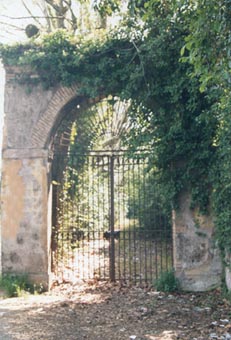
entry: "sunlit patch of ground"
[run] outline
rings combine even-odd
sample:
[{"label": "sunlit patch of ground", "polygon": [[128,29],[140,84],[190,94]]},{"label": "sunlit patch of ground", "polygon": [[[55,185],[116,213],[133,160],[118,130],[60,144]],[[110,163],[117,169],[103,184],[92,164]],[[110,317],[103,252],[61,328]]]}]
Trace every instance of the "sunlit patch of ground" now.
[{"label": "sunlit patch of ground", "polygon": [[157,335],[145,335],[145,338],[149,340],[173,340],[177,339],[177,333],[173,331],[163,331],[160,335],[156,336]]}]

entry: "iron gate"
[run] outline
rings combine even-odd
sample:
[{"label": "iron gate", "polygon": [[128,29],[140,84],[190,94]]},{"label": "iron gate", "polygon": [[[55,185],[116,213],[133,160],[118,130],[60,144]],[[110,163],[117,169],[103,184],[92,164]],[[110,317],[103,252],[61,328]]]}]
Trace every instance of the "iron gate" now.
[{"label": "iron gate", "polygon": [[121,152],[108,153],[93,152],[86,155],[69,154],[64,161],[63,155],[56,155],[56,164],[65,164],[62,169],[62,176],[57,176],[53,182],[54,194],[54,205],[52,243],[52,265],[54,273],[63,280],[88,279],[94,278],[113,281],[117,280],[136,283],[147,282],[151,283],[162,272],[172,268],[172,239],[170,210],[164,205],[162,195],[159,189],[158,180],[151,166],[147,155],[138,155],[129,156]]}]

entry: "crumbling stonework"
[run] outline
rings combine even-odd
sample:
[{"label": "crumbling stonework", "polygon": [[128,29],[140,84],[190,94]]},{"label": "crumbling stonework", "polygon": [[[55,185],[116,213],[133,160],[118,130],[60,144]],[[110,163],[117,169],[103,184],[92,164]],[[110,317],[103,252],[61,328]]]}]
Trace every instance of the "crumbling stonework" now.
[{"label": "crumbling stonework", "polygon": [[184,290],[197,291],[204,291],[219,286],[221,282],[222,269],[219,251],[215,243],[213,235],[214,233],[214,225],[211,216],[203,215],[200,214],[197,209],[190,209],[190,195],[187,193],[182,193],[180,200],[179,209],[173,213],[173,228],[174,250],[174,263],[177,277],[180,279],[181,285]]},{"label": "crumbling stonework", "polygon": [[225,263],[226,261],[225,275],[225,279],[226,285],[229,291],[230,290],[231,292],[231,256],[230,251],[228,252],[227,250],[226,254]]},{"label": "crumbling stonework", "polygon": [[4,272],[29,273],[36,277],[36,281],[47,281],[48,275],[48,251],[47,236],[48,232],[47,227],[47,199],[48,190],[46,180],[47,174],[46,159],[47,157],[46,152],[37,153],[37,159],[27,153],[27,158],[17,158],[9,153],[4,153],[3,159],[2,178],[2,268]]}]

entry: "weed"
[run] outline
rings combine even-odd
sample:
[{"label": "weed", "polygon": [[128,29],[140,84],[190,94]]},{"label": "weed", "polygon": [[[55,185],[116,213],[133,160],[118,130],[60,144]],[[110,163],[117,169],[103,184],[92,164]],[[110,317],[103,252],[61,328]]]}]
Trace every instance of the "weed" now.
[{"label": "weed", "polygon": [[180,290],[180,286],[179,281],[175,276],[174,270],[170,270],[168,271],[162,272],[159,278],[155,280],[154,285],[158,291],[169,292],[175,292]]},{"label": "weed", "polygon": [[[221,288],[221,293],[224,300],[226,300],[230,305],[231,303],[231,292],[223,282]],[[231,311],[230,314],[231,316]]]},{"label": "weed", "polygon": [[6,297],[19,297],[29,293],[35,293],[36,290],[34,286],[29,282],[28,277],[27,275],[26,275],[7,274],[0,277],[0,288],[3,292]]}]

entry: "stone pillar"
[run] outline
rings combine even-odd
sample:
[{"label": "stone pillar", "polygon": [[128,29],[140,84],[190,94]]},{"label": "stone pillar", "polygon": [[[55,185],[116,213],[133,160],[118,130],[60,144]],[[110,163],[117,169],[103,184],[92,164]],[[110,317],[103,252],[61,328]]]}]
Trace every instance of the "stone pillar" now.
[{"label": "stone pillar", "polygon": [[48,177],[49,170],[48,165],[48,152],[44,141],[48,139],[47,131],[44,131],[43,140],[41,136],[37,145],[32,143],[32,134],[37,125],[38,120],[44,115],[53,95],[53,90],[45,91],[39,86],[31,87],[20,84],[15,80],[24,70],[17,67],[5,67],[6,75],[4,101],[4,127],[2,151],[1,206],[1,267],[3,274],[8,273],[28,274],[31,280],[37,283],[41,283],[48,288],[49,280],[49,247],[51,228],[51,222],[48,216],[48,203],[49,191],[48,186],[49,182]]},{"label": "stone pillar", "polygon": [[227,250],[226,252],[225,261],[226,262],[225,269],[225,280],[226,286],[229,291],[231,291],[231,256],[230,251]]},{"label": "stone pillar", "polygon": [[[48,237],[51,222],[48,219],[48,194],[47,171],[47,151],[36,149],[26,150],[8,149],[3,152],[2,171],[2,193],[1,197],[2,211],[2,273],[23,273],[28,274],[32,281],[43,284],[46,288],[49,283],[49,262],[48,257],[50,245]],[[49,230],[47,226],[49,223]]]},{"label": "stone pillar", "polygon": [[2,153],[1,213],[1,243],[0,252],[1,268],[3,273],[26,273],[34,282],[41,283],[47,288],[49,281],[50,274],[51,210],[52,194],[50,188],[50,165],[48,161],[48,150],[54,134],[63,117],[68,115],[71,109],[77,105],[75,101],[77,87],[65,88],[58,86],[45,91],[40,85],[24,84],[17,81],[25,71],[28,77],[37,77],[29,68],[10,66],[5,66],[6,75],[4,101],[4,127]]},{"label": "stone pillar", "polygon": [[190,209],[190,205],[191,199],[189,193],[183,193],[180,198],[179,203],[179,209],[173,212],[173,230],[174,262],[175,272],[180,281],[183,290],[194,291],[205,291],[216,287],[220,285],[221,281],[222,266],[218,248],[217,248],[213,237],[214,231],[214,225],[211,216],[203,215],[199,214],[197,209]]}]

